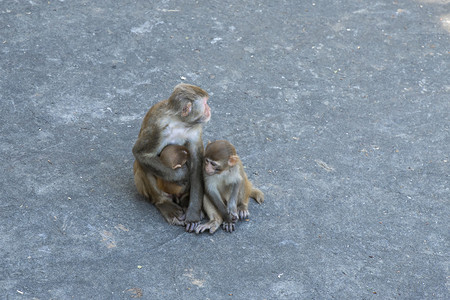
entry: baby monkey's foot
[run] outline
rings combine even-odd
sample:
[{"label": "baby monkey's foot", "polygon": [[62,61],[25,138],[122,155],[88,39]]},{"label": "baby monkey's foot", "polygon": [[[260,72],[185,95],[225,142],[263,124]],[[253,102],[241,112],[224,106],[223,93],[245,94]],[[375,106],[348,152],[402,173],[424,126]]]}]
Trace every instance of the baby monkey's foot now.
[{"label": "baby monkey's foot", "polygon": [[235,223],[233,222],[223,222],[222,224],[222,228],[227,232],[231,233],[231,232],[235,231]]}]

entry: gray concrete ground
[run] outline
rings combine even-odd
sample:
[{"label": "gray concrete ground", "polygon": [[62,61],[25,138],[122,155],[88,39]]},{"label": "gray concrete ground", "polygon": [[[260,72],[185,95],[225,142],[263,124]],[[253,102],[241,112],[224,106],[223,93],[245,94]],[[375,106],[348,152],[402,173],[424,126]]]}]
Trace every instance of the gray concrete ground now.
[{"label": "gray concrete ground", "polygon": [[[6,1],[0,1],[1,194],[0,199],[0,299],[446,299],[450,298],[449,219],[450,1],[439,0],[241,1],[86,1]],[[266,193],[264,205],[251,204],[251,220],[239,223],[236,233],[186,234],[182,227],[168,226],[155,208],[136,193],[133,181],[131,151],[143,116],[150,106],[168,96],[175,85],[183,81],[199,85],[211,93],[212,120],[206,125],[203,140],[228,139],[235,145],[254,184]]]}]

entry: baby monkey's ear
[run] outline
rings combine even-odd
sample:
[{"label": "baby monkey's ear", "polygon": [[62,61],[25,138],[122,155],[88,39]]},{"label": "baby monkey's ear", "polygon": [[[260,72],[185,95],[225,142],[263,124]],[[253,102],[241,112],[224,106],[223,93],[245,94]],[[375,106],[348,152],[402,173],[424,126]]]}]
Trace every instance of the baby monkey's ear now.
[{"label": "baby monkey's ear", "polygon": [[237,155],[233,155],[231,156],[230,156],[228,160],[228,164],[229,166],[233,166],[239,161],[239,157]]}]

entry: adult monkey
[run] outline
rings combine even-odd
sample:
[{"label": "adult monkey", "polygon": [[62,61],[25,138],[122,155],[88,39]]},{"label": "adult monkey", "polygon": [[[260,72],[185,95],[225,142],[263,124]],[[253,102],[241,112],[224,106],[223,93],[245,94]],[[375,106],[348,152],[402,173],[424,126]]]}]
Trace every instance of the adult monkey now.
[{"label": "adult monkey", "polygon": [[[159,210],[163,216],[170,224],[179,225],[186,225],[186,231],[193,232],[200,222],[203,196],[202,167],[203,154],[202,129],[203,124],[209,121],[211,116],[210,108],[207,103],[209,96],[207,92],[197,86],[185,84],[179,84],[174,89],[169,99],[156,103],[145,115],[137,140],[132,150],[135,157],[134,168],[134,177],[136,186],[139,193],[147,197]],[[169,182],[189,182],[190,186],[189,204],[185,215],[182,207],[173,202],[172,197],[158,188],[157,183],[157,177]],[[188,149],[190,156],[189,163],[179,168],[173,169],[164,164],[159,156],[164,147],[171,144],[184,146]]]}]

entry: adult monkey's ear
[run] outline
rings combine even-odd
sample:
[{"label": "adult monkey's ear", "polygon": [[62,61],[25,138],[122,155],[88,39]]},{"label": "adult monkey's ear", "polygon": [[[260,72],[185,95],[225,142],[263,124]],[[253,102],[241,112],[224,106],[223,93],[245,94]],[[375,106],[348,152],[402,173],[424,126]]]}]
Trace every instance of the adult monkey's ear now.
[{"label": "adult monkey's ear", "polygon": [[184,117],[188,116],[190,113],[192,109],[192,104],[193,103],[189,102],[183,107],[182,111],[181,116]]}]

